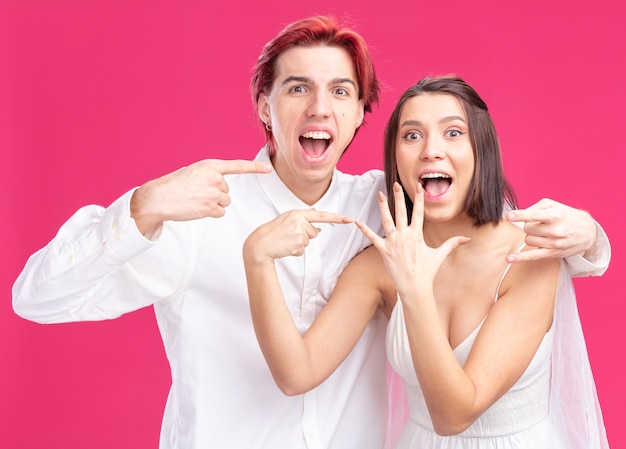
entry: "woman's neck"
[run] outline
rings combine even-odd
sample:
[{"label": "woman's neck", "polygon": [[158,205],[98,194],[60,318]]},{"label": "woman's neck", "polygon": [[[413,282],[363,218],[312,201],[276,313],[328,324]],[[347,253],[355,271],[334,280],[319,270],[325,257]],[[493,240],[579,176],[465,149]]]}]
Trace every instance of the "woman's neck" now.
[{"label": "woman's neck", "polygon": [[466,215],[462,215],[450,220],[443,222],[430,221],[425,219],[423,228],[424,238],[427,244],[432,247],[438,247],[451,237],[458,236],[470,237],[471,246],[475,247],[482,244],[483,241],[493,240],[494,234],[501,226],[502,221],[495,224],[491,223],[484,224],[480,226],[475,226],[472,219]]},{"label": "woman's neck", "polygon": [[491,251],[502,246],[517,245],[518,241],[523,243],[523,231],[519,228],[501,219],[498,223],[490,223],[484,224],[478,227],[474,225],[472,219],[465,216],[442,222],[437,222],[425,220],[423,228],[425,242],[431,247],[438,247],[451,237],[458,236],[470,237],[470,241],[463,245],[457,248],[456,253],[464,253],[468,252],[475,254],[484,250]]}]

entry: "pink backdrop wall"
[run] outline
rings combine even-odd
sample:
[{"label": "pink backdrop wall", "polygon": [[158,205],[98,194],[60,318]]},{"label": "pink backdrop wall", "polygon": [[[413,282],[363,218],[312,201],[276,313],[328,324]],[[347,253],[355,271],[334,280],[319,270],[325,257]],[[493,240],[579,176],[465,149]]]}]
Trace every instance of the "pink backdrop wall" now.
[{"label": "pink backdrop wall", "polygon": [[313,6],[291,1],[152,1],[144,0],[68,1],[3,0],[0,5],[0,234],[3,239],[0,275],[0,447],[39,449],[155,448],[170,376],[151,308],[112,321],[42,326],[18,318],[11,310],[11,286],[30,254],[45,244],[75,209],[87,203],[107,204],[133,186],[202,158],[251,158],[263,142],[255,121],[248,92],[250,69],[263,44],[289,22],[316,12],[350,18],[371,46],[378,73],[385,86],[381,103],[340,164],[345,171],[357,173],[381,165],[381,132],[394,102],[405,87],[426,75],[455,72],[474,84],[489,104],[501,137],[508,175],[516,186],[522,205],[530,205],[545,195],[592,212],[608,233],[613,247],[612,265],[603,278],[576,280],[582,319],[612,448],[624,447],[626,432],[621,420],[626,397],[623,319],[626,311],[620,280],[625,273],[624,211],[626,146],[623,136],[626,68],[625,8],[620,0],[587,2],[558,1],[494,2],[465,0],[372,2],[349,0],[318,0]]}]

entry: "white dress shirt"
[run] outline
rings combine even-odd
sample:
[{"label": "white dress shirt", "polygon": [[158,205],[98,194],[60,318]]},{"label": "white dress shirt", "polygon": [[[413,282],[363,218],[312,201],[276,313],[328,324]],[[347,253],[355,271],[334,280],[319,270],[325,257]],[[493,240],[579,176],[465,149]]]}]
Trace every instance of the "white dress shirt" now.
[{"label": "white dress shirt", "polygon": [[[380,449],[383,445],[386,410],[384,331],[387,322],[382,315],[374,318],[345,362],[322,385],[303,395],[287,397],[277,388],[259,348],[250,317],[246,280],[241,252],[243,242],[252,230],[287,210],[307,208],[275,174],[230,175],[227,179],[232,200],[223,218],[166,223],[155,243],[142,237],[129,215],[130,191],[107,208],[87,206],[76,212],[47,246],[32,256],[14,286],[14,310],[25,318],[44,323],[108,319],[153,304],[171,369],[172,383],[163,420],[160,447],[164,449],[288,448]],[[304,255],[275,261],[285,297],[299,330],[306,330],[326,303],[345,265],[369,243],[355,225],[315,224],[324,230],[309,244]],[[384,189],[383,174],[377,170],[356,177],[336,171],[328,191],[312,208],[341,213],[367,223],[374,230],[381,231],[377,192]],[[263,150],[256,159],[269,160]]]},{"label": "white dress shirt", "polygon": [[[153,304],[171,369],[172,381],[162,425],[160,449],[258,448],[287,449],[379,449],[383,446],[387,409],[385,338],[386,319],[378,313],[348,357],[324,383],[308,393],[290,398],[281,393],[275,384],[259,348],[251,322],[245,274],[241,254],[243,242],[253,229],[288,210],[307,208],[274,173],[227,176],[232,202],[223,218],[166,223],[156,241],[148,241],[139,232],[130,215],[131,190],[107,208],[92,205],[79,209],[62,227],[50,244],[31,256],[13,288],[13,308],[22,317],[42,323],[53,323],[110,319]],[[300,331],[307,329],[328,300],[339,276],[350,260],[370,243],[354,225],[316,224],[324,231],[311,241],[303,256],[276,260],[276,266],[288,306]],[[374,170],[357,177],[336,171],[327,193],[313,206],[317,210],[341,213],[364,222],[377,232],[382,232],[376,193],[385,190],[382,171]],[[609,263],[607,258],[597,267],[579,258],[579,266],[573,270],[582,275],[601,274]],[[261,151],[256,160],[269,160],[266,150]],[[610,258],[609,249],[599,249],[598,253]]]}]

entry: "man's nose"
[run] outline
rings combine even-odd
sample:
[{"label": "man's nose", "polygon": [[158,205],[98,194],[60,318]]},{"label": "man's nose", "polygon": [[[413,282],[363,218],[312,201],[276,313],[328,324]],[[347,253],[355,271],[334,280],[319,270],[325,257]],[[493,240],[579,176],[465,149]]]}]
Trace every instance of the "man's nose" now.
[{"label": "man's nose", "polygon": [[330,94],[326,92],[320,91],[315,91],[311,97],[311,100],[308,109],[308,113],[310,116],[321,117],[327,117],[330,115],[331,107],[331,101]]}]

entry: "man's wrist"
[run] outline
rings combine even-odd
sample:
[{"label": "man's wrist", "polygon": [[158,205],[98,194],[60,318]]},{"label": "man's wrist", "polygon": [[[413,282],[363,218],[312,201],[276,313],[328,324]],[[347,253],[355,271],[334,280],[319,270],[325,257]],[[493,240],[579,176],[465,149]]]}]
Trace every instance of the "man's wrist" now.
[{"label": "man's wrist", "polygon": [[137,228],[140,233],[149,240],[153,240],[157,238],[162,228],[163,221],[157,216],[146,211],[144,197],[143,195],[145,187],[141,186],[134,191],[131,197],[130,204],[130,216],[134,221]]}]

